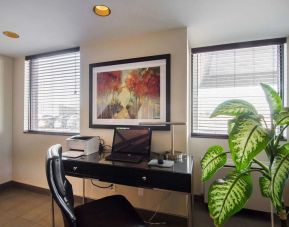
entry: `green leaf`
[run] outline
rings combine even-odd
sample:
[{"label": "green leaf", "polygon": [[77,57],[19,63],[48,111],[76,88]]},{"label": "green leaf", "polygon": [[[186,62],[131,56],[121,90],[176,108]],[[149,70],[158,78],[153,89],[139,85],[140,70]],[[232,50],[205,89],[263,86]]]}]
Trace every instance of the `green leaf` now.
[{"label": "green leaf", "polygon": [[271,181],[266,177],[263,176],[259,178],[259,184],[261,193],[263,197],[270,198],[270,193]]},{"label": "green leaf", "polygon": [[271,86],[261,83],[261,85],[265,93],[267,101],[268,101],[270,108],[270,110],[271,114],[275,114],[280,112],[282,108],[282,101],[279,95]]},{"label": "green leaf", "polygon": [[209,148],[204,156],[201,161],[202,173],[202,181],[206,181],[215,174],[218,169],[224,166],[227,160],[226,152],[225,154],[224,151],[223,147],[216,145],[218,146],[213,146]]},{"label": "green leaf", "polygon": [[227,126],[228,136],[230,134],[233,128],[234,127],[237,120],[238,119],[230,119],[232,120],[228,120],[228,128]]},{"label": "green leaf", "polygon": [[242,117],[244,118],[239,118],[234,127],[229,135],[229,145],[232,158],[235,164],[238,171],[245,169],[248,167],[252,159],[265,148],[270,139],[270,135],[269,130],[263,127],[259,121],[253,118]]},{"label": "green leaf", "polygon": [[280,112],[279,114],[275,114],[274,117],[274,119],[276,123],[276,125],[280,125],[280,126],[284,125],[288,125],[289,123],[289,112]]},{"label": "green leaf", "polygon": [[272,202],[274,206],[278,212],[282,210],[283,209],[282,204],[282,197],[285,184],[289,176],[289,144],[287,143],[280,148],[277,153],[272,164],[271,169],[272,182],[271,187],[271,196]]},{"label": "green leaf", "polygon": [[221,115],[235,116],[239,116],[244,114],[248,114],[257,115],[257,111],[253,105],[243,100],[236,99],[232,99],[224,102],[218,105],[213,112],[210,117],[215,117]]},{"label": "green leaf", "polygon": [[230,217],[237,213],[243,208],[250,196],[252,192],[252,179],[250,175],[242,173],[233,172],[228,175],[225,179],[216,181],[213,183],[209,189],[208,196],[208,206],[210,214],[213,219],[216,226],[223,226],[224,222]]}]

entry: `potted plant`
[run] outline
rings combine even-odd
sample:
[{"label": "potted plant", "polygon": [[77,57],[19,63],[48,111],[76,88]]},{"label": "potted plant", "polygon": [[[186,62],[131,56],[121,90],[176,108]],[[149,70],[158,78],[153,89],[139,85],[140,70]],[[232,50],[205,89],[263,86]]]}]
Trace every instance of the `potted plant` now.
[{"label": "potted plant", "polygon": [[[216,117],[220,115],[232,116],[234,118],[228,121],[228,141],[230,151],[226,152],[223,147],[217,145],[209,148],[205,154],[201,161],[202,175],[202,181],[206,181],[212,177],[218,169],[222,168],[227,163],[227,155],[230,154],[235,167],[224,179],[220,179],[211,184],[208,193],[208,205],[210,216],[213,218],[215,226],[221,226],[232,216],[241,210],[245,205],[252,193],[253,184],[251,175],[253,171],[257,171],[261,173],[259,180],[260,189],[262,196],[270,199],[274,207],[281,222],[281,227],[287,227],[287,216],[283,199],[283,193],[286,182],[289,176],[289,143],[280,144],[284,130],[289,126],[289,108],[282,106],[282,100],[276,91],[270,86],[265,84],[261,84],[263,90],[270,108],[270,126],[263,116],[259,114],[253,105],[243,100],[235,99],[226,101],[217,106],[210,117]],[[268,159],[268,165],[256,159],[256,155],[264,151]],[[251,168],[253,162],[259,168]]]}]

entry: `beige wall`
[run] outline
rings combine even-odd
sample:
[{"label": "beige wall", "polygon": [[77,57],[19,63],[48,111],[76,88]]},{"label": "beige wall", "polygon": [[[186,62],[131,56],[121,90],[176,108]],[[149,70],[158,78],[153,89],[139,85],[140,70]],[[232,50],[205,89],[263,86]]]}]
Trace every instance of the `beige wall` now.
[{"label": "beige wall", "polygon": [[12,154],[12,90],[13,68],[13,59],[0,55],[0,184],[10,181],[12,178],[12,162],[11,158]]},{"label": "beige wall", "polygon": [[[89,96],[89,78],[88,65],[92,63],[138,57],[162,54],[171,54],[171,121],[186,121],[187,119],[187,54],[187,29],[178,29],[168,31],[121,39],[114,39],[97,42],[84,43],[80,45],[81,55],[81,120],[80,125],[81,134],[86,135],[97,135],[102,137],[107,144],[111,144],[113,130],[103,129],[90,129],[88,126],[89,106],[88,102]],[[23,101],[24,87],[24,58],[19,58],[15,60],[15,70],[13,88],[14,88],[13,134],[13,180],[24,183],[47,188],[45,173],[45,156],[47,148],[54,143],[63,143],[66,137],[58,136],[27,134],[23,134],[23,113],[24,105]],[[117,185],[114,191],[96,189],[92,187],[89,181],[86,182],[87,192],[87,196],[95,198],[114,193],[124,193],[135,206],[147,209],[155,209],[161,201],[162,202],[161,211],[179,215],[186,215],[185,198],[183,194],[171,193],[160,191],[145,190],[143,196],[138,196],[136,188],[128,187]],[[152,150],[156,151],[168,149],[170,145],[169,140],[170,136],[169,132],[153,132]],[[186,151],[187,146],[187,137],[185,127],[177,127],[176,132],[177,136],[176,141],[176,149]],[[80,195],[82,191],[81,181],[75,178],[71,180],[73,184],[75,193]]]},{"label": "beige wall", "polygon": [[23,133],[24,117],[24,64],[25,62],[24,57],[15,59],[14,66],[13,91],[13,180],[19,182],[41,187],[47,187],[46,179],[45,174],[45,161],[46,151],[48,147],[55,143],[62,143],[66,137],[62,136],[39,135],[33,134],[27,134]]}]

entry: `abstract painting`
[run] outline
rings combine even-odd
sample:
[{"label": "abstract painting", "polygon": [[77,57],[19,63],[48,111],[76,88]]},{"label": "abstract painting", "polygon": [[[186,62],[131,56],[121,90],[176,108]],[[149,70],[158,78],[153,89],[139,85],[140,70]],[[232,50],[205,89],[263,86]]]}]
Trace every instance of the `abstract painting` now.
[{"label": "abstract painting", "polygon": [[[91,64],[90,67],[90,128],[112,128],[116,126],[129,126],[147,122],[164,122],[169,121],[170,93],[170,55],[160,55],[154,56],[106,62]],[[166,126],[154,126],[155,129],[161,129],[166,130]]]}]

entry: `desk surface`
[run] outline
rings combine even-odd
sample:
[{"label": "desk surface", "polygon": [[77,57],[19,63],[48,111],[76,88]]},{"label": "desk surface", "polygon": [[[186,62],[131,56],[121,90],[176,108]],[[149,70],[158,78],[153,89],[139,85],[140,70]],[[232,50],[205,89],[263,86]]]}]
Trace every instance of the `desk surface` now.
[{"label": "desk surface", "polygon": [[108,161],[97,153],[95,153],[90,155],[77,158],[63,158],[64,168],[65,172],[67,175],[85,178],[91,178],[113,183],[121,184],[138,187],[157,188],[171,190],[188,193],[192,193],[192,181],[193,161],[192,157],[184,155],[182,162],[175,162],[173,167],[165,168],[148,166],[148,160],[137,164],[133,163],[117,162]]},{"label": "desk surface", "polygon": [[72,161],[87,163],[91,163],[107,165],[111,165],[119,167],[127,167],[140,169],[153,170],[157,170],[162,171],[179,173],[186,174],[191,174],[192,172],[193,165],[193,161],[192,157],[184,155],[183,158],[182,162],[175,162],[173,166],[169,168],[158,167],[154,166],[148,166],[148,160],[143,161],[139,163],[117,162],[105,160],[105,158],[97,153],[93,154],[79,157],[80,158],[67,158],[63,157],[63,160],[70,161],[74,162]]}]

